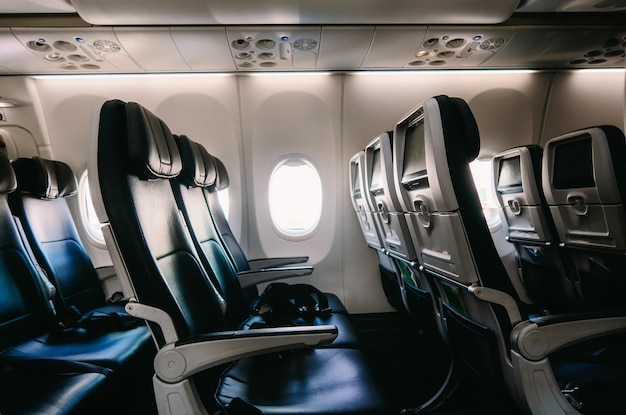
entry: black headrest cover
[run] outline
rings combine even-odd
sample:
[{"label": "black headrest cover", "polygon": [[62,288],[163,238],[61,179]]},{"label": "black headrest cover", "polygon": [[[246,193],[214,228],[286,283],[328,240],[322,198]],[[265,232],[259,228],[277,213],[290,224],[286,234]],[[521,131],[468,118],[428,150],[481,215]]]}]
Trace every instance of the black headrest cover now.
[{"label": "black headrest cover", "polygon": [[17,186],[17,182],[15,174],[11,164],[6,154],[7,153],[0,152],[0,194],[5,194],[10,193],[16,190]]},{"label": "black headrest cover", "polygon": [[227,170],[225,166],[221,160],[213,156],[217,172],[217,177],[215,182],[215,186],[213,190],[218,191],[226,189],[229,187],[229,178]]},{"label": "black headrest cover", "polygon": [[478,127],[476,121],[472,112],[466,101],[460,98],[450,97],[443,95],[434,97],[439,105],[444,128],[449,130],[446,134],[456,138],[455,139],[461,140],[459,144],[463,146],[463,150],[465,154],[466,161],[471,162],[478,156],[480,149],[480,137]]},{"label": "black headrest cover", "polygon": [[13,168],[17,178],[19,191],[31,194],[41,199],[45,199],[49,200],[71,196],[77,194],[77,182],[74,174],[71,168],[66,163],[34,157],[32,158],[19,158],[13,161]]},{"label": "black headrest cover", "polygon": [[189,187],[209,187],[214,185],[217,175],[213,157],[209,154],[203,146],[189,139],[188,137],[183,135],[174,137],[178,145],[182,160],[183,166],[182,171],[180,175],[180,179],[182,183]]},{"label": "black headrest cover", "polygon": [[182,162],[180,154],[172,133],[164,122],[148,110],[139,104],[130,101],[126,106],[128,133],[128,148],[130,171],[139,178],[145,180],[150,180],[162,178],[169,179],[177,176],[182,168]]}]

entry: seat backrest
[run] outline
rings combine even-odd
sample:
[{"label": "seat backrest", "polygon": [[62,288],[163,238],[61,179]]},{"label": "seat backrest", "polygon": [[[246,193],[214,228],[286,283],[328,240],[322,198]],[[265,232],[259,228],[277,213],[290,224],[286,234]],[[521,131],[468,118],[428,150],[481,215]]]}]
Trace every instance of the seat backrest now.
[{"label": "seat backrest", "polygon": [[351,200],[363,234],[367,244],[370,248],[381,251],[384,250],[384,243],[379,229],[381,225],[378,223],[379,215],[374,215],[375,209],[375,202],[372,196],[372,193],[367,190],[366,184],[365,151],[361,150],[354,155],[350,160],[349,169],[349,179]]},{"label": "seat backrest", "polygon": [[593,309],[624,308],[622,292],[626,287],[623,276],[626,271],[626,218],[624,199],[626,192],[626,146],[623,132],[615,126],[599,126],[578,130],[549,140],[544,147],[543,166],[543,185],[560,240],[574,262],[580,276],[581,290],[585,306]]},{"label": "seat backrest", "polygon": [[389,255],[408,261],[415,260],[417,254],[412,242],[407,223],[401,208],[399,197],[394,184],[392,140],[393,132],[389,131],[379,135],[368,144],[365,149],[365,164],[367,189],[371,194],[375,204],[375,213],[379,218],[378,222],[381,226],[381,233],[385,249]]},{"label": "seat backrest", "polygon": [[227,189],[230,185],[230,181],[227,169],[222,161],[218,158],[211,155],[215,170],[215,179],[211,185],[206,187],[206,191],[210,191],[211,195],[207,195],[207,201],[216,227],[230,256],[238,271],[245,271],[250,269],[247,257],[242,247],[232,231],[222,205],[219,200],[218,193]]},{"label": "seat backrest", "polygon": [[[97,132],[90,162],[90,185],[95,208],[118,274],[124,281],[125,294],[136,299],[142,304],[160,309],[169,315],[179,338],[195,334],[222,330],[226,328],[224,301],[206,273],[178,208],[169,180],[176,177],[182,169],[182,160],[174,138],[166,124],[147,109],[136,103],[111,100],[103,104],[98,114]],[[159,327],[150,323],[158,345],[162,346],[166,340]]]},{"label": "seat backrest", "polygon": [[215,158],[207,152],[204,147],[184,136],[176,136],[175,139],[181,155],[183,165],[181,173],[176,178],[171,180],[173,191],[183,215],[186,221],[204,267],[226,302],[226,314],[231,321],[237,324],[245,320],[250,315],[250,302],[245,296],[237,276],[237,272],[227,252],[213,218],[213,212],[209,208],[209,199],[211,195],[208,189],[216,186],[217,175]]},{"label": "seat backrest", "polygon": [[578,291],[578,280],[575,270],[559,244],[559,239],[543,193],[542,178],[542,163],[543,149],[537,145],[528,145],[513,148],[497,154],[493,159],[493,175],[495,192],[508,230],[506,238],[510,243],[514,244],[525,290],[536,305],[552,313],[576,311],[579,306]]},{"label": "seat backrest", "polygon": [[427,100],[413,110],[398,124],[397,132],[406,137],[403,147],[396,150],[411,156],[397,166],[399,183],[407,189],[406,206],[415,218],[414,233],[419,244],[423,270],[434,282],[440,295],[446,334],[457,356],[496,387],[507,385],[511,391],[515,389],[509,362],[510,341],[509,334],[514,324],[521,320],[519,299],[496,249],[485,219],[469,165],[479,154],[480,140],[477,125],[470,108],[464,100],[441,95]]},{"label": "seat backrest", "polygon": [[61,307],[74,306],[83,313],[106,304],[105,294],[95,269],[79,237],[67,200],[77,194],[77,183],[73,172],[69,166],[61,162],[34,157],[17,159],[12,162],[17,178],[19,191],[12,193],[9,197],[10,206],[14,214],[19,217],[38,263],[42,266],[48,277],[57,288],[56,304]]},{"label": "seat backrest", "polygon": [[7,157],[6,152],[0,150],[0,325],[0,350],[4,350],[11,346],[36,337],[48,332],[56,322],[55,316],[42,287],[35,267],[25,247],[23,239],[9,207],[7,195],[17,189],[17,181],[11,164]]},{"label": "seat backrest", "polygon": [[[365,185],[374,208],[374,215],[387,258],[381,258],[381,272],[391,275],[392,271],[395,275],[395,283],[401,305],[393,304],[396,308],[401,307],[413,314],[413,309],[420,308],[415,304],[411,304],[411,296],[407,296],[405,281],[409,281],[411,286],[415,286],[416,277],[414,272],[419,264],[417,251],[410,234],[409,228],[394,181],[393,168],[394,158],[393,145],[393,131],[388,131],[377,136],[365,147]],[[387,293],[392,292],[391,288],[387,288]]]}]

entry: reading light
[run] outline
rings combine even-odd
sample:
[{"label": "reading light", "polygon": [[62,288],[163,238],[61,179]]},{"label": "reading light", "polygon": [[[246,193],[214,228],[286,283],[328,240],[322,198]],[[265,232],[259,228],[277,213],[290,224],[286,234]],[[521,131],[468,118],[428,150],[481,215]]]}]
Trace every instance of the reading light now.
[{"label": "reading light", "polygon": [[15,101],[0,96],[0,108],[9,108],[14,107],[17,105]]}]

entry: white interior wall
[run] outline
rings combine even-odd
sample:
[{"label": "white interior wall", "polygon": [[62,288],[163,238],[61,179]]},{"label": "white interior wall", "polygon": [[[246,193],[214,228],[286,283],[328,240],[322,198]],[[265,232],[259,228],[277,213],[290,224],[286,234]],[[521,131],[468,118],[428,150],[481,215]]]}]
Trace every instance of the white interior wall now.
[{"label": "white interior wall", "polygon": [[[65,161],[79,174],[87,164],[89,126],[92,108],[111,98],[139,102],[164,119],[174,133],[185,134],[202,143],[225,162],[231,177],[231,216],[235,233],[242,238],[250,256],[310,254],[317,271],[307,280],[341,296],[352,313],[389,310],[380,287],[377,262],[372,252],[366,247],[350,202],[348,190],[348,164],[349,158],[381,132],[393,128],[396,121],[428,96],[445,94],[466,98],[475,114],[482,136],[481,158],[520,144],[545,142],[546,138],[587,125],[613,123],[623,128],[624,98],[624,71],[584,71],[554,74],[525,71],[453,71],[423,72],[381,72],[345,74],[191,75],[114,76],[0,77],[0,95],[20,99],[26,106],[4,110],[9,122],[0,122],[0,130],[12,127],[29,133],[17,143],[21,156],[31,156],[37,148],[39,155]],[[320,230],[308,241],[290,242],[278,237],[271,228],[267,206],[267,181],[272,166],[279,156],[290,152],[303,153],[310,157],[321,172],[326,198]],[[97,265],[107,265],[107,254],[92,247],[90,251]]]}]

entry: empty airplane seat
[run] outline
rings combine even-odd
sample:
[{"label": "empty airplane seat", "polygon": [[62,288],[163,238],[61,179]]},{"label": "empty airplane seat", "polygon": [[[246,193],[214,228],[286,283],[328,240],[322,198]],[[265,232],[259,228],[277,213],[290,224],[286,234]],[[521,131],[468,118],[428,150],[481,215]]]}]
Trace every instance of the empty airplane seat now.
[{"label": "empty airplane seat", "polygon": [[144,316],[149,320],[159,342],[159,349],[154,364],[155,374],[153,383],[159,414],[212,412],[229,405],[237,397],[260,409],[265,414],[386,414],[386,403],[359,350],[343,348],[310,348],[331,341],[338,335],[335,326],[304,326],[227,331],[228,324],[223,315],[222,300],[205,271],[177,205],[169,180],[179,175],[183,164],[175,140],[166,124],[139,104],[112,100],[104,103],[98,114],[99,118],[90,167],[95,209],[103,226],[106,241],[119,273],[128,278],[124,284],[131,300],[126,308],[131,314]]},{"label": "empty airplane seat", "polygon": [[521,300],[499,256],[485,220],[469,166],[480,150],[480,140],[477,125],[468,104],[462,99],[440,95],[427,100],[422,104],[424,115],[424,144],[426,176],[416,195],[423,205],[419,230],[424,270],[435,280],[441,294],[442,312],[449,341],[458,357],[496,388],[506,391],[520,407],[532,414],[579,414],[572,405],[572,395],[568,381],[582,377],[615,380],[602,364],[590,364],[590,354],[586,352],[587,341],[594,341],[608,335],[626,332],[626,312],[585,314],[575,313],[541,317],[529,317],[533,309]]},{"label": "empty airplane seat", "polygon": [[[215,166],[216,174],[214,185],[205,188],[206,196],[211,216],[228,253],[232,260],[243,284],[244,292],[254,308],[258,305],[259,293],[257,286],[261,282],[266,282],[274,279],[289,278],[310,275],[313,271],[313,267],[304,265],[300,266],[296,265],[308,261],[308,256],[261,258],[249,259],[232,231],[222,205],[219,200],[218,193],[228,188],[230,184],[228,173],[224,163],[218,158],[212,155]],[[325,292],[325,300],[334,314],[348,314],[348,310],[336,294]],[[252,282],[247,283],[248,279]]]},{"label": "empty airplane seat", "polygon": [[[68,165],[61,162],[34,157],[16,159],[12,163],[18,182],[18,189],[9,196],[10,207],[15,215],[19,218],[37,262],[43,269],[56,288],[55,306],[62,322],[69,324],[82,319],[84,324],[94,324],[109,325],[113,329],[117,326],[122,329],[145,324],[142,320],[135,319],[125,312],[123,303],[117,304],[108,302],[96,270],[79,237],[67,200],[77,194],[77,184],[74,173]],[[148,330],[144,329],[146,337],[145,341],[149,341]]]},{"label": "empty airplane seat", "polygon": [[578,292],[579,286],[576,271],[560,246],[558,235],[543,192],[541,167],[543,151],[539,145],[528,145],[513,148],[497,154],[493,159],[493,171],[494,185],[499,204],[505,218],[508,231],[507,241],[514,244],[521,274],[521,283],[540,313],[556,313],[580,311],[580,302]]},{"label": "empty airplane seat", "polygon": [[361,150],[350,159],[349,178],[351,200],[367,245],[375,252],[378,260],[382,286],[389,304],[399,311],[407,311],[402,290],[402,284],[398,281],[401,277],[401,271],[395,261],[386,252],[380,220],[380,216],[377,211],[372,193],[369,191],[368,178],[365,159],[366,155],[365,151]]},{"label": "empty airplane seat", "polygon": [[509,334],[513,326],[521,320],[519,300],[497,251],[484,217],[469,165],[479,153],[480,141],[477,126],[471,111],[464,100],[441,95],[426,100],[408,114],[397,128],[405,131],[410,128],[403,151],[412,156],[401,166],[397,166],[399,182],[407,189],[409,210],[412,214],[414,235],[419,243],[421,264],[424,272],[434,284],[440,297],[445,334],[456,356],[498,389],[515,391],[514,381],[510,373],[510,345]]},{"label": "empty airplane seat", "polygon": [[43,370],[38,367],[26,370],[16,370],[0,372],[0,390],[2,390],[2,400],[0,400],[0,413],[7,415],[58,415],[105,414],[110,413],[110,397],[109,380],[106,375],[98,372],[82,372],[71,366],[64,370],[56,369],[52,372],[48,369]]},{"label": "empty airplane seat", "polygon": [[[34,413],[102,413],[102,409],[108,402],[104,400],[104,392],[119,394],[121,399],[126,396],[127,387],[132,383],[137,388],[148,385],[150,356],[142,362],[137,351],[142,349],[141,339],[145,337],[145,330],[139,335],[129,332],[95,334],[77,330],[59,332],[55,315],[48,294],[53,294],[43,283],[33,258],[24,244],[25,240],[9,207],[7,194],[17,189],[17,181],[10,163],[5,154],[0,153],[0,270],[0,317],[0,383],[3,393],[0,403],[0,410],[3,414]],[[142,411],[134,405],[140,398],[136,394],[136,400],[128,405],[131,410]],[[141,401],[147,410],[152,400]]]},{"label": "empty airplane seat", "polygon": [[421,315],[431,331],[440,335],[445,333],[442,324],[439,300],[440,294],[436,286],[427,274],[423,272],[423,263],[429,251],[423,249],[425,243],[422,239],[421,231],[428,233],[429,222],[431,219],[428,215],[429,203],[420,193],[427,189],[429,184],[427,175],[424,145],[424,112],[422,107],[418,106],[407,113],[395,124],[392,143],[393,153],[393,163],[392,167],[393,183],[398,197],[399,205],[398,209],[404,216],[415,251],[415,259],[411,269],[411,278],[402,278],[409,308],[414,315]]},{"label": "empty airplane seat", "polygon": [[[339,334],[332,346],[358,346],[357,335],[347,316],[335,313],[328,307],[326,295],[309,285],[299,284],[271,283],[262,296],[267,305],[272,307],[268,310],[260,310],[252,309],[243,292],[239,279],[242,273],[236,273],[212,217],[213,211],[209,209],[208,199],[214,195],[216,175],[216,159],[209,154],[204,147],[185,136],[175,136],[183,164],[182,170],[176,179],[171,180],[173,191],[205,269],[224,300],[227,315],[231,329],[272,326],[287,326],[308,324],[337,326]],[[243,272],[244,277],[273,270],[269,268],[255,271]],[[288,274],[295,272],[293,268],[283,269]],[[275,276],[283,276],[282,272],[277,272]]]},{"label": "empty airplane seat", "polygon": [[599,126],[579,130],[551,139],[546,143],[543,161],[543,183],[547,200],[561,241],[575,265],[580,277],[581,293],[585,307],[592,310],[605,309],[624,309],[622,290],[626,289],[626,218],[624,200],[626,193],[626,152],[623,132],[615,126]]},{"label": "empty airplane seat", "polygon": [[381,265],[381,277],[389,301],[396,309],[409,311],[403,279],[414,280],[412,268],[417,264],[417,252],[414,247],[394,183],[393,170],[393,158],[392,143],[393,131],[389,131],[376,136],[365,148],[365,185],[374,206],[374,216],[379,226],[380,235],[387,257],[384,261],[379,261]]},{"label": "empty airplane seat", "polygon": [[365,175],[366,177],[365,160],[365,151],[361,150],[350,159],[349,172],[350,194],[353,207],[359,221],[360,226],[368,247],[384,253],[384,244],[382,240],[377,221],[374,216],[375,209],[374,202],[370,192],[366,190]]}]

